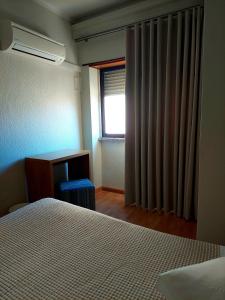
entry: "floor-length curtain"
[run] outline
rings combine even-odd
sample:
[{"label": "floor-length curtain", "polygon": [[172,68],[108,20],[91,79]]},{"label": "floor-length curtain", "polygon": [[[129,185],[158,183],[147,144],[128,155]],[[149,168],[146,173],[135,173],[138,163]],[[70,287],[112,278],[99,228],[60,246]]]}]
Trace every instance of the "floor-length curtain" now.
[{"label": "floor-length curtain", "polygon": [[127,28],[126,49],[126,134],[125,149],[125,172],[126,204],[135,204],[143,208],[170,211],[174,211],[177,215],[188,219],[196,217],[197,202],[198,144],[199,134],[198,130],[200,115],[200,68],[203,12],[201,6],[182,11],[135,25],[134,28]]}]

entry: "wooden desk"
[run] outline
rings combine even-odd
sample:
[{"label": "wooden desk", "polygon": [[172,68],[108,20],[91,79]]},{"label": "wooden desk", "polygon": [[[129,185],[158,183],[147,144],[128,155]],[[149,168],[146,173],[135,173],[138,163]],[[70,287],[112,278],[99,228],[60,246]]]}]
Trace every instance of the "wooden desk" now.
[{"label": "wooden desk", "polygon": [[68,176],[69,180],[88,178],[90,177],[89,172],[89,151],[83,150],[78,152],[71,150],[65,150],[56,152],[39,155],[33,157],[29,157],[25,159],[25,166],[27,182],[28,192],[29,201],[31,202],[47,197],[56,197],[56,191],[54,181],[54,166],[58,164],[64,163],[68,162]]}]

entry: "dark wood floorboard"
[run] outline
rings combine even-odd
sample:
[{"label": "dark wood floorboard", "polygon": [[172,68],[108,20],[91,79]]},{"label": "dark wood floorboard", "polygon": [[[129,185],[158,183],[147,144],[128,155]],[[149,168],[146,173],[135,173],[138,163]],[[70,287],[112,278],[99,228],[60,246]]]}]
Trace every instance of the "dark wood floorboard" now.
[{"label": "dark wood floorboard", "polygon": [[150,212],[143,209],[132,206],[125,206],[124,201],[124,196],[125,195],[106,191],[96,191],[96,211],[131,223],[149,228],[159,231],[168,233],[192,239],[196,239],[196,230],[197,226],[196,222],[192,221],[187,221],[172,214],[160,214],[157,212]]}]

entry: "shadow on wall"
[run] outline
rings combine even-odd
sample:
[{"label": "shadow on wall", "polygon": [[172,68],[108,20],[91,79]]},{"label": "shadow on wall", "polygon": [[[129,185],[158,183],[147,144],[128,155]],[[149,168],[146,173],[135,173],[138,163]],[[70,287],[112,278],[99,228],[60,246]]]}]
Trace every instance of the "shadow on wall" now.
[{"label": "shadow on wall", "polygon": [[22,202],[26,202],[27,197],[26,196],[26,190],[25,173],[24,160],[19,160],[2,171],[0,171],[0,188],[1,186],[0,195],[0,216],[1,216],[8,212],[9,207],[15,204]]}]

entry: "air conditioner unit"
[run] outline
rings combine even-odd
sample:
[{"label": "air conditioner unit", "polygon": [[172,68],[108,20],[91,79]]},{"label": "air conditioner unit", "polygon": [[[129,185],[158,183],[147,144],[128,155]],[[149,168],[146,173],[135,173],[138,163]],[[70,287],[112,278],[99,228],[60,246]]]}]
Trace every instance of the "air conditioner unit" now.
[{"label": "air conditioner unit", "polygon": [[57,65],[62,63],[65,59],[65,49],[64,45],[53,40],[41,34],[26,28],[22,26],[8,20],[2,20],[0,23],[0,50],[12,53],[25,55],[43,60],[44,61]]}]

